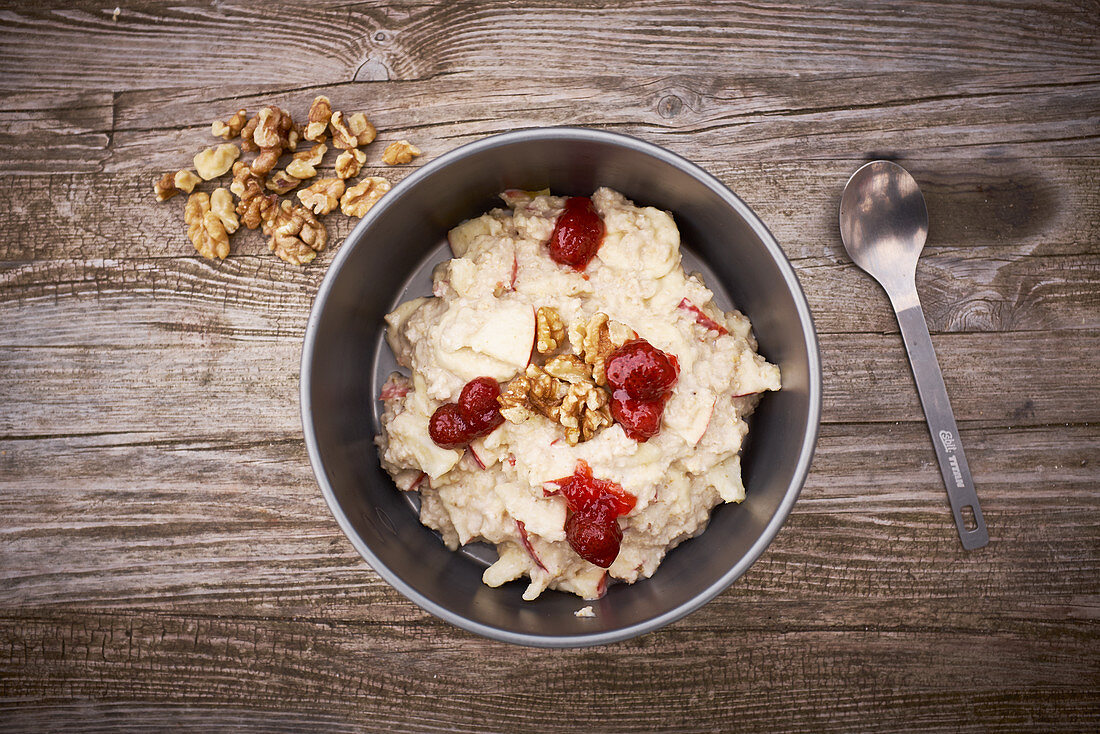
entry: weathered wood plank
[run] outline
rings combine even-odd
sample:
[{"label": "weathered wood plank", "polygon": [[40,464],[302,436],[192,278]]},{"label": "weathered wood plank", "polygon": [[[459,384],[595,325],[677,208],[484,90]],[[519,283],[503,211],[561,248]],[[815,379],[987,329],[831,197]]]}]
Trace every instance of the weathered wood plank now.
[{"label": "weathered wood plank", "polygon": [[861,72],[962,69],[1086,68],[1100,61],[1095,6],[1087,2],[1003,3],[914,2],[901,6],[872,6],[853,0],[810,6],[795,2],[766,4],[634,1],[621,3],[543,1],[521,5],[497,0],[490,2],[390,2],[311,4],[225,2],[213,8],[203,3],[129,2],[115,21],[110,8],[91,2],[67,3],[63,7],[10,3],[0,18],[0,75],[4,88],[105,88],[119,90],[156,86],[180,88],[198,79],[213,88],[243,80],[272,87],[291,79],[304,86],[351,80],[419,79],[447,73],[487,80],[505,75],[555,79],[605,73],[609,67],[626,74],[733,73],[840,69]]},{"label": "weathered wood plank", "polygon": [[[790,520],[768,551],[730,591],[676,627],[719,630],[732,616],[741,627],[762,631],[789,626],[837,629],[853,625],[882,630],[998,630],[1039,634],[1056,622],[1065,634],[1083,634],[1100,614],[1100,545],[1100,500],[1094,492],[1100,455],[1100,429],[1093,425],[1012,429],[963,425],[962,434],[994,542],[978,554],[960,548],[924,424],[826,424],[808,482]],[[426,623],[430,618],[398,595],[363,564],[332,519],[316,485],[299,433],[271,433],[258,426],[253,433],[160,437],[140,432],[0,440],[0,511],[5,518],[0,605],[152,609],[206,614]]]},{"label": "weathered wood plank", "polygon": [[314,94],[326,92],[338,106],[365,109],[380,131],[378,142],[368,150],[370,162],[376,161],[383,144],[398,138],[414,139],[431,158],[459,144],[514,128],[553,125],[589,125],[634,134],[676,150],[706,151],[709,159],[849,159],[875,150],[899,157],[958,158],[961,149],[969,157],[1014,158],[1053,155],[1095,155],[1100,117],[1100,78],[1096,74],[1003,72],[978,75],[970,72],[803,77],[663,77],[629,81],[619,77],[592,77],[547,89],[540,80],[516,79],[492,83],[472,94],[469,79],[446,76],[424,81],[344,85],[276,94],[238,86],[235,98],[212,101],[204,90],[156,90],[118,95],[116,125],[106,169],[113,171],[179,166],[180,151],[196,151],[209,143],[209,121],[230,114],[239,104],[251,110],[272,101],[303,117]]},{"label": "weathered wood plank", "polygon": [[[84,92],[70,90],[54,92],[21,92],[17,95],[7,97],[0,111],[0,149],[4,152],[0,170],[99,171],[109,154],[108,148],[113,124],[114,102],[111,92]],[[0,60],[4,50],[0,48]]]},{"label": "weathered wood plank", "polygon": [[[134,612],[124,613],[81,612],[25,615],[21,620],[1,620],[0,641],[13,652],[22,677],[17,706],[31,714],[31,722],[58,728],[92,714],[100,725],[128,715],[132,722],[194,722],[200,713],[217,723],[223,712],[234,725],[246,710],[268,729],[284,731],[305,725],[360,725],[379,730],[508,732],[549,726],[560,731],[718,731],[736,727],[794,732],[862,730],[880,733],[913,727],[928,731],[1016,731],[1028,725],[1047,731],[1075,731],[1095,715],[1097,674],[1094,661],[1082,657],[1079,641],[976,633],[929,634],[862,630],[765,632],[737,630],[679,633],[675,629],[597,650],[557,651],[510,649],[463,634],[439,636],[433,628],[335,625],[308,620],[226,619]],[[64,680],[66,699],[94,700],[91,711],[58,707],[57,680]]]}]

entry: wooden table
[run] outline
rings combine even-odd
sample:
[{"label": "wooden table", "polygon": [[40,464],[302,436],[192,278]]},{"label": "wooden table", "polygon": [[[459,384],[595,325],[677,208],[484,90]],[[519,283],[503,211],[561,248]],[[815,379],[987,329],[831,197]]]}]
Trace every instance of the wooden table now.
[{"label": "wooden table", "polygon": [[[374,731],[1043,731],[1096,730],[1100,719],[1100,7],[1095,0],[1036,2],[781,3],[587,2],[165,3],[113,3],[4,3],[0,27],[0,485],[0,728],[51,731],[194,729]],[[823,427],[811,474],[790,520],[763,557],[732,588],[688,618],[642,638],[597,649],[558,651],[514,648],[467,634],[424,613],[383,582],[357,555],[329,513],[309,468],[296,401],[301,341],[313,295],[351,220],[329,216],[334,245],[306,269],[275,260],[257,232],[238,233],[224,263],[199,259],[182,230],[183,197],[157,205],[149,183],[211,143],[210,121],[274,102],[300,117],[321,92],[345,110],[365,110],[381,131],[367,168],[397,180],[421,163],[483,135],[527,126],[578,124],[630,133],[689,157],[718,176],[762,215],[794,264],[815,313],[825,370]],[[871,157],[893,157],[914,172],[927,197],[932,227],[917,281],[993,539],[984,551],[961,550],[894,318],[880,289],[847,260],[837,236],[837,202],[847,175]],[[404,136],[426,151],[412,166],[381,166],[381,145]]]}]

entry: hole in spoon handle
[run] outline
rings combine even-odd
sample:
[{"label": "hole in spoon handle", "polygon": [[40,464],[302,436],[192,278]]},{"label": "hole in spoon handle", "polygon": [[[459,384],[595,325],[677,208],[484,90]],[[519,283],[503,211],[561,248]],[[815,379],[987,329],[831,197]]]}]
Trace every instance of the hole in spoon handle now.
[{"label": "hole in spoon handle", "polygon": [[988,533],[936,356],[919,302],[897,311],[898,320],[939,464],[962,545],[969,550],[980,548],[988,544]]}]

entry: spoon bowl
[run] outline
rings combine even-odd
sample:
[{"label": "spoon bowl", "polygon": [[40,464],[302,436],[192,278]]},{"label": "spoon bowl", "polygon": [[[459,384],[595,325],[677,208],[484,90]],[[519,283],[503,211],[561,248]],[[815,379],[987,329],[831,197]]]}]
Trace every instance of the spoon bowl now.
[{"label": "spoon bowl", "polygon": [[890,161],[874,161],[861,167],[850,178],[843,193],[840,210],[840,226],[843,243],[847,251],[857,265],[881,283],[888,289],[913,282],[916,265],[928,235],[928,218],[926,204],[915,179],[902,167]]}]

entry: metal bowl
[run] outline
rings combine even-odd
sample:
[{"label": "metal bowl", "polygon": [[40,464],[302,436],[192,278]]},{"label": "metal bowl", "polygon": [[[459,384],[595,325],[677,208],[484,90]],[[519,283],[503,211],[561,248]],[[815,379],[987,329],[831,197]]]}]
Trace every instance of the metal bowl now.
[{"label": "metal bowl", "polygon": [[[744,202],[706,171],[664,149],[624,135],[579,128],[543,128],[500,134],[461,147],[416,170],[384,197],[353,230],[332,263],[316,297],[306,331],[301,368],[301,407],[305,437],[315,474],[333,514],[357,550],[385,580],[425,610],[460,627],[497,640],[544,647],[586,646],[618,641],[660,628],[703,605],[744,573],[776,535],[797,498],[811,463],[820,414],[821,374],[816,337],[809,309],[793,270],[769,231]],[[422,275],[440,255],[446,232],[461,221],[499,205],[498,193],[508,188],[549,189],[560,195],[589,195],[601,185],[616,189],[637,203],[671,211],[681,231],[687,264],[701,263],[709,287],[728,296],[752,321],[761,353],[782,368],[783,390],[765,396],[754,416],[742,459],[746,501],[716,508],[706,531],[670,552],[652,578],[629,585],[611,585],[603,599],[591,603],[561,592],[546,592],[534,602],[522,601],[519,581],[492,590],[481,583],[484,562],[477,553],[449,551],[434,532],[421,525],[409,502],[381,469],[374,441],[378,428],[377,386],[392,359],[383,343],[383,316],[400,300],[427,286]],[[592,603],[595,617],[577,617],[573,612]]]}]

